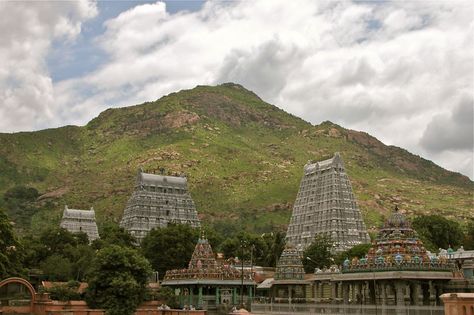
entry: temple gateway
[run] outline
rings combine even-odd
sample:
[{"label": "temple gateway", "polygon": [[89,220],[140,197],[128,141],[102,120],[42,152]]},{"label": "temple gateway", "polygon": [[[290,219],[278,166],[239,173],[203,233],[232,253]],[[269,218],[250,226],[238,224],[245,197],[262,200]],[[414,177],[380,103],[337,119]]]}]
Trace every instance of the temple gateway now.
[{"label": "temple gateway", "polygon": [[339,153],[335,153],[334,158],[314,163],[309,163],[304,166],[304,173],[294,207],[286,237],[288,242],[296,246],[299,250],[303,250],[310,245],[316,235],[323,234],[330,237],[334,245],[333,252],[341,252],[349,249],[358,244],[369,243],[370,239],[352,191],[351,184],[345,170],[343,162]]},{"label": "temple gateway", "polygon": [[136,181],[135,190],[132,195],[127,204],[120,225],[130,232],[137,240],[139,244],[151,229],[159,227],[166,227],[168,223],[172,222],[180,224],[188,224],[193,227],[199,227],[200,223],[195,206],[187,187],[187,181],[186,177],[149,174],[139,170]]},{"label": "temple gateway", "polygon": [[61,221],[60,226],[65,229],[72,233],[77,233],[82,232],[86,233],[90,242],[94,241],[94,240],[99,238],[98,229],[95,218],[95,212],[93,208],[87,210],[69,209],[66,204]]}]

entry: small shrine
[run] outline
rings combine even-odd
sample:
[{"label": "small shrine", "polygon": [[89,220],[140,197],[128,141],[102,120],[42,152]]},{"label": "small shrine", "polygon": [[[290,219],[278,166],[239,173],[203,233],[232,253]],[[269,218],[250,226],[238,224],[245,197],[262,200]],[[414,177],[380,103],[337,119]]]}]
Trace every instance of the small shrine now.
[{"label": "small shrine", "polygon": [[253,288],[255,284],[252,270],[244,267],[241,262],[234,265],[229,264],[225,261],[219,263],[216,259],[209,241],[202,235],[196,245],[187,269],[168,270],[161,285],[173,288],[178,295],[181,307],[194,307],[197,309],[227,309],[234,306],[249,305],[253,295]]},{"label": "small shrine", "polygon": [[287,302],[291,303],[306,299],[306,286],[310,284],[310,282],[305,280],[305,274],[302,262],[301,252],[296,249],[293,245],[287,244],[281,255],[276,267],[274,278],[270,278],[261,283],[257,288],[262,293],[260,294],[277,302]]}]

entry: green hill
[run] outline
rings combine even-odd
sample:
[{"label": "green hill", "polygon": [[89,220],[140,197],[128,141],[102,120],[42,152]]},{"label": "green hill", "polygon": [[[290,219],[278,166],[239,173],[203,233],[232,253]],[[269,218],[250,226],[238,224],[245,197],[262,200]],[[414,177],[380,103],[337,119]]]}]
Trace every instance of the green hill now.
[{"label": "green hill", "polygon": [[[231,233],[244,228],[251,231],[260,232],[286,228],[305,164],[309,160],[319,160],[329,158],[338,150],[342,155],[364,218],[369,227],[378,224],[395,203],[410,214],[435,213],[463,220],[474,216],[472,192],[474,185],[466,176],[445,170],[431,162],[397,147],[387,146],[368,134],[345,129],[328,121],[315,126],[261,100],[258,96],[239,85],[229,83],[218,86],[202,86],[168,95],[156,101],[129,107],[106,110],[83,127],[70,126],[33,132],[0,134],[0,194],[17,185],[37,188],[42,196],[35,203],[37,210],[31,214],[31,227],[26,224],[17,224],[18,229],[26,228],[39,229],[45,225],[58,224],[64,203],[74,208],[95,208],[99,223],[109,220],[120,221],[125,204],[133,189],[137,169],[141,167],[148,172],[157,172],[161,166],[171,173],[186,173],[193,198],[203,223]],[[13,220],[20,214],[10,213]]]}]

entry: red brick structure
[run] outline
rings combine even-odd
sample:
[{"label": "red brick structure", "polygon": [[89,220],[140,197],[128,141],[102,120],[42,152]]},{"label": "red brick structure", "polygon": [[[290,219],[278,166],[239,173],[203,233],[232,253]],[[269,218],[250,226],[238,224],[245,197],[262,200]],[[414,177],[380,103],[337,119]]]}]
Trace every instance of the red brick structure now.
[{"label": "red brick structure", "polygon": [[440,295],[442,300],[443,300],[445,309],[445,315],[474,315],[474,293],[448,293]]},{"label": "red brick structure", "polygon": [[[0,282],[0,314],[24,314],[47,315],[62,314],[66,311],[71,315],[105,315],[104,310],[96,309],[90,309],[85,301],[59,301],[51,300],[47,293],[41,294],[37,293],[31,284],[23,278],[9,278]],[[162,303],[158,301],[150,301],[144,303],[136,310],[135,315],[205,315],[207,311],[201,310],[159,310],[158,307]],[[8,299],[9,294],[16,295],[20,294],[22,299],[18,300],[16,298]]]}]

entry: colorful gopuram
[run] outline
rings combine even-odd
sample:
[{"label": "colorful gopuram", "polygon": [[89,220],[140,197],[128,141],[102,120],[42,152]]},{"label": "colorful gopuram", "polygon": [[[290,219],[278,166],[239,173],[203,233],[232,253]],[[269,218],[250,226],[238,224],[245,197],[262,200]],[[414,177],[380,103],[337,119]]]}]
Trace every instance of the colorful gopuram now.
[{"label": "colorful gopuram", "polygon": [[199,309],[205,309],[210,310],[221,309],[225,310],[234,306],[249,305],[253,295],[253,289],[255,282],[251,270],[241,268],[238,264],[234,265],[217,262],[211,246],[205,237],[201,236],[196,245],[187,269],[168,270],[161,285],[173,288],[178,295],[181,307],[189,306],[193,306]]}]

